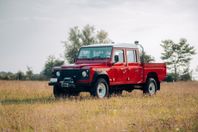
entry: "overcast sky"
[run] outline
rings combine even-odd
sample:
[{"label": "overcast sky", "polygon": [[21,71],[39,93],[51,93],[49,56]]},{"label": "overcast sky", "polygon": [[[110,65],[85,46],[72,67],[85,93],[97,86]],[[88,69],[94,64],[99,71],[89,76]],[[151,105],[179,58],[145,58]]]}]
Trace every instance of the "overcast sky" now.
[{"label": "overcast sky", "polygon": [[[19,70],[25,71],[27,66],[32,67],[34,72],[38,73],[41,71],[46,60],[49,55],[54,55],[57,57],[63,56],[64,48],[62,41],[67,39],[69,28],[76,26],[82,27],[87,24],[94,25],[96,29],[103,29],[109,33],[109,38],[115,42],[122,42],[131,43],[138,39],[145,48],[146,52],[154,56],[156,60],[161,62],[160,57],[162,49],[160,46],[161,40],[171,39],[178,43],[180,38],[186,38],[191,45],[195,46],[198,53],[198,0],[192,0],[131,0],[70,0],[0,0],[0,71],[9,71],[16,72]],[[195,55],[193,59],[191,68],[193,68],[197,65],[198,55]]]}]

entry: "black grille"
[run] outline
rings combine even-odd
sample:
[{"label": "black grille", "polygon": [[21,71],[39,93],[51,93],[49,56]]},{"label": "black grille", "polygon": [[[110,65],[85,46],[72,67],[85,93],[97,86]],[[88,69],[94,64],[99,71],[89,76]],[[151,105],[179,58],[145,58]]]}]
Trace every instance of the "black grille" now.
[{"label": "black grille", "polygon": [[62,70],[60,71],[60,75],[59,80],[62,80],[66,77],[70,77],[74,79],[75,80],[81,78],[81,70],[76,70],[72,69],[70,70]]},{"label": "black grille", "polygon": [[[53,71],[52,76],[52,77],[56,78],[57,77],[56,72],[59,71],[60,72],[60,76],[58,78],[59,81],[63,81],[65,77],[66,78],[71,78],[75,81],[81,79],[89,79],[89,70],[81,69],[60,69],[62,70],[57,70]],[[87,72],[87,76],[86,77],[82,77],[82,72],[85,71]]]}]

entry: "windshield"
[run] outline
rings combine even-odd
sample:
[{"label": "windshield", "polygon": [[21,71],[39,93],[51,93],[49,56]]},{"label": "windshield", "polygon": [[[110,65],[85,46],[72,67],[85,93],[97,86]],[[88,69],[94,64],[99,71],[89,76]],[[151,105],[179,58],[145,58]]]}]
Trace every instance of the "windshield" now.
[{"label": "windshield", "polygon": [[78,59],[106,59],[111,57],[111,55],[112,47],[85,47],[81,48],[78,55]]}]

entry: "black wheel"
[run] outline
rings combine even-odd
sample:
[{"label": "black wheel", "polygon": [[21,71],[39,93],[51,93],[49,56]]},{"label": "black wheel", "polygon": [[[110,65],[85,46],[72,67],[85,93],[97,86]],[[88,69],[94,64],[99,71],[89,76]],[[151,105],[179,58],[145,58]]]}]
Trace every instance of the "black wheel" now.
[{"label": "black wheel", "polygon": [[94,85],[93,89],[91,93],[92,96],[97,96],[95,97],[102,98],[109,97],[109,87],[105,79],[101,78],[99,78]]},{"label": "black wheel", "polygon": [[61,88],[60,86],[54,85],[53,89],[53,93],[55,98],[60,98],[65,97],[65,93],[64,92]]},{"label": "black wheel", "polygon": [[143,89],[143,93],[151,96],[155,94],[158,88],[157,89],[157,84],[155,79],[153,78],[148,78],[146,84],[145,84]]}]

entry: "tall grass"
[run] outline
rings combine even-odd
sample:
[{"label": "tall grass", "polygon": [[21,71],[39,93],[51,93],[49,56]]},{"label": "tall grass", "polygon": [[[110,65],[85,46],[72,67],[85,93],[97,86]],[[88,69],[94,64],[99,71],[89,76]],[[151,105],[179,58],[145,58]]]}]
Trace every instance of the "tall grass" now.
[{"label": "tall grass", "polygon": [[125,132],[126,131],[198,131],[198,82],[187,82],[167,83],[163,83],[160,91],[153,97],[143,96],[142,91],[134,91],[130,93],[125,92],[122,96],[117,96],[106,99],[95,99],[90,97],[89,94],[82,94],[76,98],[73,97],[68,99],[55,100],[52,94],[52,89],[47,84],[47,82],[31,81],[0,81],[0,131],[72,131],[78,132],[91,131],[109,131],[113,132],[121,131]]}]

